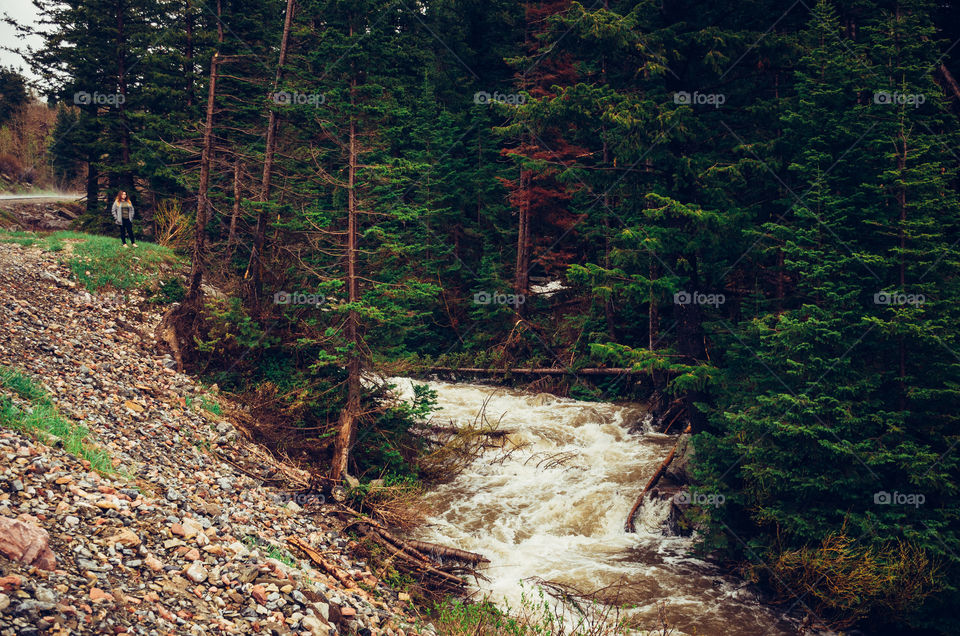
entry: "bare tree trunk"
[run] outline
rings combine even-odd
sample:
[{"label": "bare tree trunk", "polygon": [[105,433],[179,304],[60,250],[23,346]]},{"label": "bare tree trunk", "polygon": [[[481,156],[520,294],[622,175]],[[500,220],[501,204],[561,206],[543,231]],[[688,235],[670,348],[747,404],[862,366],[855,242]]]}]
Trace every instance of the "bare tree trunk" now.
[{"label": "bare tree trunk", "polygon": [[118,0],[116,20],[117,32],[117,72],[118,90],[121,97],[118,101],[118,112],[121,160],[123,167],[121,174],[120,185],[127,190],[129,198],[136,203],[136,194],[134,187],[130,159],[130,133],[126,114],[127,80],[126,71],[125,32],[124,15],[126,8],[124,0]]},{"label": "bare tree trunk", "polygon": [[[520,183],[521,201],[518,218],[517,252],[515,270],[514,291],[519,295],[527,295],[529,286],[530,250],[531,245],[530,230],[530,171],[521,169]],[[523,306],[519,304],[518,309]]]},{"label": "bare tree trunk", "polygon": [[[603,265],[605,269],[609,270],[611,263],[610,253],[611,245],[609,213],[610,208],[609,189],[605,187],[603,198],[604,211],[603,216],[604,238],[604,248]],[[613,342],[620,342],[617,331],[615,312],[612,295],[604,300],[604,312],[608,335]],[[604,122],[601,127],[601,133],[603,137],[602,148],[602,165],[606,168],[610,163],[609,147],[606,138],[606,126]],[[604,54],[601,59],[601,85],[605,86],[607,82],[606,58]],[[604,8],[609,10],[609,0],[604,0]]]},{"label": "bare tree trunk", "polygon": [[[355,432],[355,426],[360,410],[360,346],[358,326],[358,315],[352,308],[347,315],[346,334],[352,348],[348,355],[347,403],[340,415],[338,424],[339,430],[335,443],[329,478],[334,486],[338,486],[347,470],[350,450]],[[358,230],[356,186],[356,170],[358,162],[357,131],[356,121],[351,114],[349,138],[348,181],[348,225],[346,250],[348,299],[351,304],[357,302],[358,298],[356,263]],[[351,79],[350,104],[354,105],[356,97],[356,79]],[[352,24],[349,34],[353,35]]]},{"label": "bare tree trunk", "polygon": [[210,169],[213,151],[213,119],[219,58],[219,54],[215,52],[211,60],[211,67],[209,81],[203,147],[201,158],[196,221],[190,282],[184,304],[188,305],[197,300],[200,295],[205,247],[206,226],[209,214],[210,203],[208,194]]},{"label": "bare tree trunk", "polygon": [[240,214],[241,206],[240,174],[241,172],[240,159],[236,158],[234,162],[233,179],[233,206],[229,229],[227,250],[229,259],[232,255],[236,240],[236,230],[238,218]]},{"label": "bare tree trunk", "polygon": [[[898,230],[899,248],[899,293],[905,293],[906,281],[906,237],[905,228],[907,217],[906,190],[901,184],[897,193],[897,200],[899,211],[900,226]],[[900,390],[899,401],[899,407],[901,411],[906,411],[906,344],[902,333],[898,338],[898,352],[899,356],[898,365]],[[908,142],[905,134],[901,126],[900,137],[900,146],[897,158],[898,174],[902,180],[906,168],[908,148]]]},{"label": "bare tree trunk", "polygon": [[625,531],[628,533],[635,533],[634,517],[641,506],[646,495],[651,489],[655,487],[674,459],[678,446],[684,435],[689,434],[692,428],[688,425],[667,456],[658,469],[650,479],[630,510],[625,525]]},{"label": "bare tree trunk", "polygon": [[655,258],[651,254],[649,266],[649,278],[651,282],[651,288],[649,296],[648,319],[648,349],[651,351],[655,350],[659,337],[659,311],[654,292],[652,283],[656,281],[659,275]]},{"label": "bare tree trunk", "polygon": [[86,199],[86,208],[89,213],[98,213],[99,181],[99,175],[96,163],[96,158],[95,153],[90,152],[87,159]]},{"label": "bare tree trunk", "polygon": [[947,86],[957,99],[960,100],[960,85],[946,66],[945,64],[941,64],[938,69],[942,76]]},{"label": "bare tree trunk", "polygon": [[185,0],[184,23],[184,28],[186,37],[184,59],[184,72],[187,80],[186,87],[186,105],[188,109],[193,107],[194,103],[194,73],[195,69],[193,60],[194,56],[193,35],[193,18],[191,8],[191,0]]},{"label": "bare tree trunk", "polygon": [[[261,261],[264,248],[268,222],[265,206],[261,205],[259,209],[253,247],[251,253],[245,277],[250,276],[253,302],[259,313],[260,302],[262,293],[262,270]],[[258,200],[262,203],[268,202],[271,186],[272,168],[276,147],[277,113],[271,108],[268,115],[268,121],[261,187]],[[295,0],[287,0],[286,11],[278,60],[273,87],[274,94],[279,87],[288,47],[293,14],[295,9]]]},{"label": "bare tree trunk", "polygon": [[[220,63],[219,52],[215,52],[211,60],[203,144],[201,159],[195,232],[192,259],[192,265],[187,292],[183,301],[165,314],[156,328],[155,333],[158,341],[165,342],[172,352],[179,371],[183,371],[185,359],[190,356],[194,336],[198,329],[202,306],[202,292],[201,288],[205,250],[206,223],[208,218],[210,204],[208,195],[210,168],[213,151],[213,123],[218,65]],[[216,16],[220,17],[220,5],[218,1]]]}]

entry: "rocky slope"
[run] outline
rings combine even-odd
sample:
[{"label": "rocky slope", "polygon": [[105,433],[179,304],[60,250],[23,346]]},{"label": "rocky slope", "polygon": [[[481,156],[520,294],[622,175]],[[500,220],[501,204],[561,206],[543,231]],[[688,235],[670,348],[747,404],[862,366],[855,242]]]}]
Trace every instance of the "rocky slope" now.
[{"label": "rocky slope", "polygon": [[37,200],[23,199],[17,199],[7,200],[0,197],[0,226],[6,229],[34,231],[43,230],[58,230],[69,229],[82,212],[81,206],[71,201],[66,201],[54,198]]},{"label": "rocky slope", "polygon": [[[0,243],[0,365],[17,368],[44,385],[61,413],[89,429],[92,441],[110,454],[116,474],[91,473],[89,462],[23,432],[0,427],[0,635],[124,633],[147,634],[263,633],[268,634],[400,634],[420,631],[406,595],[396,593],[350,553],[351,544],[329,505],[294,500],[272,486],[284,482],[271,477],[296,473],[298,467],[278,465],[228,420],[199,407],[202,388],[159,357],[151,335],[159,315],[142,297],[88,293],[73,281],[56,254]],[[282,557],[289,536],[301,539],[325,557],[325,566],[316,566],[295,549]],[[31,406],[5,388],[2,392],[25,409]]]}]

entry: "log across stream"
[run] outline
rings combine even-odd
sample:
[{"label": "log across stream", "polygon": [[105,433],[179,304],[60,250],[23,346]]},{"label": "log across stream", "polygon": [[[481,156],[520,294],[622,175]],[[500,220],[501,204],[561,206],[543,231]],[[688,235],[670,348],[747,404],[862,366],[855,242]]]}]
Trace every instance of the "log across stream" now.
[{"label": "log across stream", "polygon": [[[475,582],[477,594],[517,608],[523,595],[536,594],[536,581],[548,581],[585,592],[606,589],[600,596],[635,608],[626,611],[643,626],[656,627],[659,604],[675,634],[764,636],[797,633],[772,607],[760,603],[745,582],[725,575],[712,566],[688,555],[692,539],[662,534],[669,506],[664,503],[643,506],[637,514],[635,535],[624,532],[624,521],[637,495],[671,449],[676,438],[652,432],[629,433],[630,426],[645,421],[644,406],[581,402],[543,394],[533,395],[502,388],[462,383],[428,382],[437,393],[439,410],[433,416],[434,425],[461,426],[473,424],[486,399],[486,418],[511,431],[508,443],[522,447],[509,454],[492,447],[451,482],[437,486],[428,494],[429,518],[413,537],[481,554],[491,561],[479,570],[489,579]],[[392,381],[401,395],[412,395],[412,380],[395,377]]]}]

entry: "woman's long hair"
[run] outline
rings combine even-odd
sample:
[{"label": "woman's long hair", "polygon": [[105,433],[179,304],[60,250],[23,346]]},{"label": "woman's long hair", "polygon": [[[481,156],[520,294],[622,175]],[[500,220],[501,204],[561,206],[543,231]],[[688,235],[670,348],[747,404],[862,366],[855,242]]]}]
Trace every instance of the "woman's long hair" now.
[{"label": "woman's long hair", "polygon": [[122,202],[131,203],[129,196],[128,194],[123,202],[122,200],[121,202],[121,197],[120,199],[121,194],[126,194],[126,192],[125,191],[121,191],[116,195],[115,202],[116,203],[120,203]]}]

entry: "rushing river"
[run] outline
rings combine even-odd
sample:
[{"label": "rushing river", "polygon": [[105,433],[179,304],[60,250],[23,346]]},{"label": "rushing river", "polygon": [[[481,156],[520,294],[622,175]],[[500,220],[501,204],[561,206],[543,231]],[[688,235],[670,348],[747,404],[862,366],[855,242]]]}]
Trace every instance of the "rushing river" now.
[{"label": "rushing river", "polygon": [[[449,483],[435,487],[426,498],[431,512],[416,538],[483,554],[491,562],[480,570],[489,579],[476,582],[478,597],[487,596],[504,606],[519,607],[522,595],[533,596],[537,580],[561,583],[583,592],[605,591],[602,596],[633,608],[623,613],[648,630],[656,627],[660,602],[673,634],[763,636],[798,633],[769,608],[756,602],[744,587],[744,582],[722,575],[717,569],[688,555],[692,539],[662,535],[661,528],[667,513],[667,505],[646,505],[637,516],[637,534],[624,533],[625,516],[638,493],[671,449],[675,438],[652,432],[630,434],[629,426],[645,421],[643,407],[585,402],[474,384],[427,382],[439,398],[433,423],[460,427],[474,424],[486,401],[486,419],[511,432],[507,447],[521,446],[511,454],[492,448]],[[401,395],[413,395],[409,378],[393,378]]]}]

